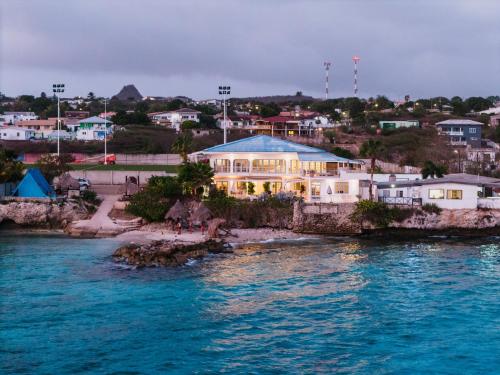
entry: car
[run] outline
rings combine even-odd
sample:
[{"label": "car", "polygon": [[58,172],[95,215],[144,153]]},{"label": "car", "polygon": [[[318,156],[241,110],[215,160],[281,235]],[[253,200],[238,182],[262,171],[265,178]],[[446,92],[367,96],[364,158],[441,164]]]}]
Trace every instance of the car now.
[{"label": "car", "polygon": [[78,180],[80,186],[80,190],[84,190],[90,188],[91,184],[89,180],[87,178],[83,178],[79,177]]}]

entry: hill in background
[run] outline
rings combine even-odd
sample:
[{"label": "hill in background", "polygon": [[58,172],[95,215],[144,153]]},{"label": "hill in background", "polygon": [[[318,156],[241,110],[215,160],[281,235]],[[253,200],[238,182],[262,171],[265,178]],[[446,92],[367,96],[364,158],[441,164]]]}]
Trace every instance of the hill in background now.
[{"label": "hill in background", "polygon": [[143,96],[133,84],[128,84],[130,85],[125,85],[120,91],[119,93],[112,97],[114,99],[122,101],[138,101],[142,100]]}]

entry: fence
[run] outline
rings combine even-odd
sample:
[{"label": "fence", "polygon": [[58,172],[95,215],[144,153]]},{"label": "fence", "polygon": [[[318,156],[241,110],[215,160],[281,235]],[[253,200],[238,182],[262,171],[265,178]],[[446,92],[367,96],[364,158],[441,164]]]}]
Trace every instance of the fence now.
[{"label": "fence", "polygon": [[422,200],[421,198],[401,197],[381,197],[381,201],[387,204],[394,205],[416,206],[421,206],[422,204]]},{"label": "fence", "polygon": [[[182,163],[181,155],[175,154],[116,154],[116,163],[124,165],[178,165]],[[98,162],[99,158],[103,158],[105,154],[94,154],[72,153],[72,156],[77,160],[84,164],[86,163],[93,164]],[[32,164],[37,162],[43,154],[41,153],[25,153],[21,155],[21,161]]]}]

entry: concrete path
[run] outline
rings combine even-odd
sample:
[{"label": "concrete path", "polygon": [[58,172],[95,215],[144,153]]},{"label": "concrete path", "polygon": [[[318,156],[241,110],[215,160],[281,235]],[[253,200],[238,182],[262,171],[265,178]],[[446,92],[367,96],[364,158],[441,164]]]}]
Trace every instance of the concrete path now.
[{"label": "concrete path", "polygon": [[113,207],[115,202],[120,198],[120,195],[102,195],[103,200],[97,211],[90,220],[83,220],[72,223],[71,227],[70,234],[76,236],[109,236],[118,234],[124,231],[123,227],[114,223],[108,216]]}]

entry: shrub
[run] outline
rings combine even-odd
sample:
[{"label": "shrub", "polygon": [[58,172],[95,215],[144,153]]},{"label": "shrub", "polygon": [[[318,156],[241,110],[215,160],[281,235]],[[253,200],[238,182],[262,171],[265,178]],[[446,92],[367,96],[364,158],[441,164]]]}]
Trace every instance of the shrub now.
[{"label": "shrub", "polygon": [[94,191],[86,189],[86,190],[83,191],[80,196],[83,201],[90,203],[94,205],[98,205],[100,202],[100,201],[97,197],[97,193]]},{"label": "shrub", "polygon": [[427,203],[422,206],[422,210],[427,213],[439,215],[442,211],[442,209],[434,203]]},{"label": "shrub", "polygon": [[392,221],[398,222],[402,222],[407,219],[411,217],[412,215],[416,213],[416,211],[412,208],[406,208],[394,207],[390,209],[391,213]]},{"label": "shrub", "polygon": [[131,197],[129,205],[126,207],[126,211],[132,214],[143,218],[151,222],[158,221],[163,221],[165,215],[169,208],[170,204],[169,199],[164,197],[160,192],[153,189],[147,189],[147,188],[135,194]]},{"label": "shrub", "polygon": [[351,215],[351,220],[358,222],[361,224],[366,221],[378,227],[386,228],[392,221],[401,222],[412,216],[416,211],[412,208],[389,207],[386,203],[367,200],[364,200],[357,202],[355,210]]}]

